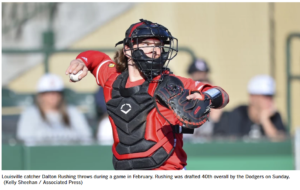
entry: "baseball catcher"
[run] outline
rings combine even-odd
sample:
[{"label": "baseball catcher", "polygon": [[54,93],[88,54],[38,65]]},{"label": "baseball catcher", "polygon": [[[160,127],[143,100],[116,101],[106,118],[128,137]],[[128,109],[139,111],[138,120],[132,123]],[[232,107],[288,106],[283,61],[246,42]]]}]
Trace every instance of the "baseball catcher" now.
[{"label": "baseball catcher", "polygon": [[116,170],[144,170],[148,169],[163,170],[180,170],[184,169],[186,165],[187,156],[183,148],[182,133],[193,133],[193,129],[199,127],[208,120],[210,109],[219,109],[224,107],[229,101],[228,95],[222,88],[194,81],[190,79],[174,75],[168,68],[168,64],[177,54],[178,50],[177,39],[171,35],[170,31],[165,27],[159,24],[146,20],[140,19],[140,22],[133,24],[127,29],[124,39],[115,45],[122,45],[122,49],[117,51],[113,61],[103,52],[89,50],[81,53],[72,61],[66,71],[66,74],[76,73],[81,70],[83,71],[79,78],[84,78],[89,70],[95,77],[97,84],[104,88],[104,94],[110,121],[112,125],[114,143],[112,147],[113,157],[113,165]]}]

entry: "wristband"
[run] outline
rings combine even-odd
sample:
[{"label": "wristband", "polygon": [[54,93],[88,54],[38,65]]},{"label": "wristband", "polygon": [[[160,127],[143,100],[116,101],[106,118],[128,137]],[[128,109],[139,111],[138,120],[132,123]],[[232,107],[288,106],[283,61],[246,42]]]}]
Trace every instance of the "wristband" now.
[{"label": "wristband", "polygon": [[221,91],[215,88],[213,88],[208,90],[204,92],[202,92],[210,96],[212,103],[211,108],[216,108],[221,107],[223,103],[223,99]]}]

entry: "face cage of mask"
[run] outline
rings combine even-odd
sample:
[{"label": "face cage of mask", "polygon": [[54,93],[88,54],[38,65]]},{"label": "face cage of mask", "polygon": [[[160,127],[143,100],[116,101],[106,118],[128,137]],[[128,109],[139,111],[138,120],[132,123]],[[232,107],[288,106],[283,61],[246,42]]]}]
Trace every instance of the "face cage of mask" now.
[{"label": "face cage of mask", "polygon": [[[140,47],[139,44],[144,40],[148,38],[132,38],[126,39],[130,42],[129,43],[125,43],[125,39],[124,42],[124,48],[127,44],[129,47],[129,49],[125,51],[125,54],[132,59],[139,69],[143,74],[146,78],[147,81],[151,82],[159,82],[163,80],[165,70],[169,70],[168,67],[170,60],[171,60],[177,55],[178,51],[178,41],[176,38],[170,37],[169,36],[168,40],[162,40],[164,39],[157,37],[153,37],[159,39],[161,44],[160,46],[154,46]],[[147,57],[147,59],[141,58],[136,58],[134,61],[133,59],[130,55],[126,53],[126,51],[131,51],[131,55],[133,55],[133,52],[137,50],[142,50],[143,54]],[[149,52],[149,48],[153,48],[152,51],[152,57],[148,57],[144,52],[143,48],[147,48]],[[159,48],[161,52],[160,57],[155,59],[154,55],[155,57],[154,51],[155,53],[156,48]],[[140,63],[142,62],[149,62],[146,64],[151,64],[151,68],[142,68],[141,64]],[[155,63],[155,61],[159,61],[159,64],[161,64],[161,68],[159,69],[154,69],[153,66]],[[153,81],[155,80],[152,79],[161,74],[162,74],[159,80]],[[164,54],[166,53],[168,54],[166,59],[162,59],[162,54]],[[137,47],[133,48],[133,45],[137,45]]]}]

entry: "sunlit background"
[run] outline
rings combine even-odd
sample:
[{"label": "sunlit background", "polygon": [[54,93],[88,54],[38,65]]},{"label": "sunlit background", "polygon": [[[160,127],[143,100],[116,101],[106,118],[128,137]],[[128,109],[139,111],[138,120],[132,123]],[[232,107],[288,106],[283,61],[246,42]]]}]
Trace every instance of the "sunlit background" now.
[{"label": "sunlit background", "polygon": [[[178,40],[180,50],[176,58],[170,62],[169,67],[177,75],[189,77],[187,72],[189,65],[194,58],[204,58],[210,67],[210,79],[214,85],[220,86],[228,92],[231,101],[224,110],[229,112],[239,105],[248,103],[247,84],[252,77],[259,74],[268,74],[276,80],[276,91],[275,102],[290,136],[287,140],[279,142],[264,140],[249,141],[228,139],[203,141],[190,141],[185,144],[185,149],[188,155],[187,168],[191,170],[210,169],[226,170],[235,169],[296,169],[297,148],[294,138],[300,124],[300,3],[2,3],[2,169],[112,169],[112,156],[111,147],[97,143],[96,136],[99,119],[95,105],[95,94],[99,88],[92,73],[78,83],[70,83],[65,71],[71,61],[82,51],[93,49],[105,52],[112,58],[116,50],[115,44],[124,38],[126,29],[141,18],[164,25]],[[66,144],[24,144],[16,138],[17,123],[23,110],[34,103],[37,81],[46,72],[54,73],[63,79],[67,102],[76,106],[85,116],[93,133],[94,142]]]}]

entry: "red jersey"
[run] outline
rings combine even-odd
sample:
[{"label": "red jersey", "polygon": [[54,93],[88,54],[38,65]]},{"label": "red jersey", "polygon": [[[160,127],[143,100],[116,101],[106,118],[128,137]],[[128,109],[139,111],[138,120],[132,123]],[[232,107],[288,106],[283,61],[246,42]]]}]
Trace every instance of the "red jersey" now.
[{"label": "red jersey", "polygon": [[[107,81],[111,75],[117,73],[116,65],[109,57],[109,56],[104,53],[98,51],[94,51],[90,50],[90,51],[83,52],[78,55],[77,58],[82,60],[90,71],[95,77],[98,85],[104,87]],[[172,155],[159,167],[154,170],[178,170],[183,169],[183,167],[187,165],[186,161],[188,157],[183,149],[183,143],[182,134],[176,134],[176,138],[177,140],[175,149]],[[185,89],[189,89],[191,90],[203,92],[215,87],[213,86],[196,81],[193,81],[192,79],[176,76],[178,78],[182,81]],[[171,110],[157,103],[158,108],[161,113],[168,121],[174,125],[181,125],[181,123],[176,117]],[[143,79],[134,82],[130,81],[128,76],[126,87],[127,88],[136,86],[141,85],[146,81]],[[104,93],[106,103],[108,100]]]}]

